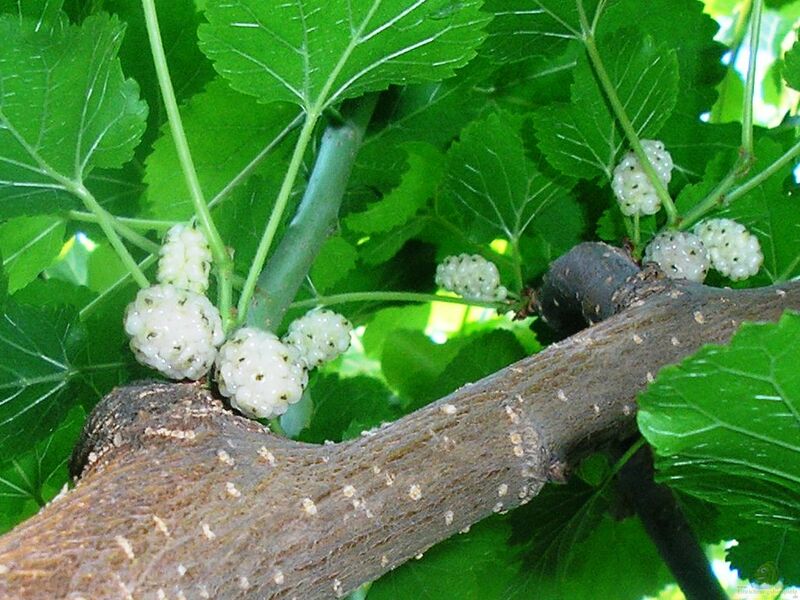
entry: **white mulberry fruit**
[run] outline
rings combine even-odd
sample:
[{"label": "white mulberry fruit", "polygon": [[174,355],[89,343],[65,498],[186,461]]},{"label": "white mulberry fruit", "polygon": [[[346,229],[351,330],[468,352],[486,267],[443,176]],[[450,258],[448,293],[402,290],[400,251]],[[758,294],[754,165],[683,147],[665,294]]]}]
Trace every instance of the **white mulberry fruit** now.
[{"label": "white mulberry fruit", "polygon": [[220,316],[218,311],[205,296],[170,285],[161,284],[140,290],[132,303],[128,305],[124,318],[125,331],[131,337],[130,346],[139,362],[160,372],[172,379],[198,379],[208,372],[214,362],[218,346],[225,340]]},{"label": "white mulberry fruit", "polygon": [[735,281],[745,279],[757,273],[762,265],[764,258],[758,238],[752,234],[742,224],[730,219],[711,219],[696,225],[695,231],[709,251],[712,267],[725,276]]},{"label": "white mulberry fruit", "polygon": [[294,348],[281,342],[274,334],[254,328],[245,327],[240,329],[220,349],[216,363],[216,378],[221,394],[229,398],[233,406],[248,416],[258,418],[270,418],[283,414],[289,405],[299,401],[308,382],[308,372]]},{"label": "white mulberry fruit", "polygon": [[478,300],[493,301],[503,301],[507,295],[507,289],[500,284],[500,276],[496,265],[479,255],[461,254],[457,256],[450,256],[437,266],[435,282],[441,287],[458,294],[465,298]]},{"label": "white mulberry fruit", "polygon": [[[651,215],[656,213],[660,210],[661,202],[652,183],[644,171],[637,157],[633,152],[629,150],[614,171],[612,182],[612,189],[620,205],[621,210],[626,216],[639,215]],[[665,186],[670,182],[673,166],[673,160],[661,141],[641,140],[642,146],[650,162],[659,178]]]},{"label": "white mulberry fruit", "polygon": [[287,333],[282,340],[285,344],[293,346],[298,352],[300,360],[304,362],[308,368],[312,369],[322,364],[333,360],[349,348],[352,325],[346,318],[339,314],[326,309],[310,311],[300,318],[293,321],[289,326]]},{"label": "white mulberry fruit", "polygon": [[657,235],[645,249],[644,262],[654,262],[661,268],[668,277],[676,279],[686,279],[697,282],[702,282],[707,274],[710,262],[709,254],[700,238],[690,233],[680,232],[668,232]]},{"label": "white mulberry fruit", "polygon": [[191,225],[177,224],[168,231],[161,248],[157,274],[157,280],[161,283],[172,285],[199,293],[203,293],[208,289],[210,268],[212,259],[211,251],[205,235],[198,229]]}]

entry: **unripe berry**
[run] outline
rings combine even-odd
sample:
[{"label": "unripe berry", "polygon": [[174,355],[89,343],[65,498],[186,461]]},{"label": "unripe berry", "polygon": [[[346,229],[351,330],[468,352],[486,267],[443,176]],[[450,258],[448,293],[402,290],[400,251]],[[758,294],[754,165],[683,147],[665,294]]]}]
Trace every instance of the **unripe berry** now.
[{"label": "unripe berry", "polygon": [[759,240],[742,225],[731,219],[711,219],[696,225],[695,231],[709,251],[712,267],[732,280],[742,280],[756,274],[762,265],[764,258],[760,246]]},{"label": "unripe berry", "polygon": [[284,343],[292,346],[298,351],[299,359],[304,362],[310,370],[326,362],[331,361],[349,348],[352,325],[346,318],[339,314],[326,309],[310,311],[300,318],[293,321],[289,326],[287,334],[283,338]]},{"label": "unripe berry", "polygon": [[500,276],[496,265],[479,255],[461,254],[457,256],[450,256],[437,266],[435,283],[445,289],[460,295],[464,298],[489,301],[503,301],[507,295],[507,289],[500,285]]},{"label": "unripe berry", "polygon": [[[612,182],[612,189],[620,205],[621,210],[626,216],[639,215],[651,215],[656,213],[660,210],[661,202],[652,183],[644,171],[637,157],[633,152],[629,150],[614,171]],[[667,185],[671,179],[673,164],[672,158],[661,141],[641,140],[642,145],[649,160],[663,184]]]},{"label": "unripe berry", "polygon": [[296,350],[292,347],[282,343],[274,334],[254,328],[245,327],[240,329],[221,347],[216,363],[216,378],[220,393],[230,399],[232,405],[246,415],[257,418],[269,418],[283,414],[290,404],[298,402],[308,381],[307,368],[299,362]]},{"label": "unripe berry", "polygon": [[667,276],[676,279],[686,279],[697,282],[702,282],[707,274],[710,261],[708,252],[699,238],[691,233],[679,232],[667,232],[658,235],[652,240],[645,250],[643,261],[656,263]]},{"label": "unripe berry", "polygon": [[217,347],[224,339],[220,314],[205,296],[170,285],[161,284],[140,290],[132,303],[128,305],[124,318],[124,328],[131,338],[130,346],[139,362],[159,371],[171,379],[199,379],[211,368],[217,354]]},{"label": "unripe berry", "polygon": [[208,287],[212,257],[209,245],[203,233],[192,225],[176,224],[167,233],[160,251],[160,257],[158,265],[157,278],[159,282],[200,293],[204,293]]}]

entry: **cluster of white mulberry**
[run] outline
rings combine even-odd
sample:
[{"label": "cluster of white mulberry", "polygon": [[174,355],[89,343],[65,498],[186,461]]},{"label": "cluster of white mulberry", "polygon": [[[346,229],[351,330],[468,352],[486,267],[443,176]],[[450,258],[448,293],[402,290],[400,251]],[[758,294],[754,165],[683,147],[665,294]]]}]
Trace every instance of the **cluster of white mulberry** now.
[{"label": "cluster of white mulberry", "polygon": [[270,418],[284,413],[290,404],[299,401],[307,384],[309,370],[335,358],[349,347],[352,326],[344,317],[328,310],[313,310],[292,323],[286,336],[281,340],[272,333],[249,327],[241,328],[226,342],[219,312],[203,294],[208,288],[211,258],[209,245],[203,233],[192,226],[179,224],[169,230],[161,249],[157,275],[158,284],[140,291],[125,311],[124,326],[130,338],[130,346],[139,362],[175,380],[202,378],[214,365],[216,379],[221,393],[229,398],[234,407],[251,417]]},{"label": "cluster of white mulberry", "polygon": [[488,301],[503,301],[507,296],[508,290],[500,284],[500,276],[496,265],[479,255],[461,254],[457,256],[449,256],[437,266],[435,281],[440,287],[469,299]]},{"label": "cluster of white mulberry", "polygon": [[[661,207],[661,202],[651,181],[643,169],[635,153],[629,151],[614,170],[612,182],[612,189],[618,201],[622,213],[628,216],[657,214]],[[641,144],[658,177],[665,186],[670,182],[673,165],[673,160],[661,141],[647,140],[642,140]]]},{"label": "cluster of white mulberry", "polygon": [[694,229],[694,233],[682,232],[665,232],[655,237],[646,248],[643,261],[656,263],[668,276],[702,282],[711,267],[734,281],[745,279],[756,274],[760,268],[764,259],[758,239],[742,225],[730,219],[712,219],[699,223]]},{"label": "cluster of white mulberry", "polygon": [[[698,224],[692,232],[665,232],[655,237],[645,250],[644,262],[656,262],[668,276],[702,282],[711,267],[732,280],[742,280],[756,274],[763,262],[763,256],[758,239],[742,225],[730,219],[711,219]],[[628,216],[656,214],[660,210],[661,202],[636,155],[631,151],[626,154],[613,173],[612,188],[623,214]],[[666,186],[670,181],[674,162],[661,141],[642,140],[642,146],[659,179]]]}]

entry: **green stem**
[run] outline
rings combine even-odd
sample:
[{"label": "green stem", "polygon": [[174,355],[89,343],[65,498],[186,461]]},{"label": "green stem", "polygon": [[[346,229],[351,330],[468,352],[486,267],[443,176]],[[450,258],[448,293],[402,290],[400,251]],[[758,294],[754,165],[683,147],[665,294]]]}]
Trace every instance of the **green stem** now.
[{"label": "green stem", "polygon": [[633,243],[635,248],[638,249],[640,245],[641,241],[640,220],[640,215],[636,212],[633,216]]},{"label": "green stem", "polygon": [[148,35],[156,72],[174,143],[196,215],[209,242],[216,267],[219,287],[219,307],[225,329],[229,328],[232,322],[231,308],[231,285],[230,278],[233,268],[232,261],[211,216],[209,208],[205,201],[189,147],[171,80],[161,37],[154,0],[142,0]]},{"label": "green stem", "polygon": [[721,206],[726,200],[725,194],[729,191],[739,176],[739,170],[735,164],[734,167],[709,195],[691,209],[682,219],[680,223],[680,228],[686,230],[700,220],[707,214],[713,210]]},{"label": "green stem", "polygon": [[422,303],[433,302],[439,302],[481,307],[492,308],[501,311],[509,310],[509,306],[502,302],[474,300],[456,296],[443,296],[432,294],[409,292],[377,291],[369,291],[365,292],[352,292],[318,297],[291,303],[290,308],[312,308],[318,306],[329,306],[333,305],[360,302],[418,302]]},{"label": "green stem", "polygon": [[674,225],[678,219],[678,213],[666,187],[658,176],[643,147],[636,131],[623,105],[618,96],[614,85],[605,67],[594,40],[594,36],[583,9],[582,0],[576,0],[583,31],[583,40],[588,55],[598,79],[617,120],[621,127],[642,168],[651,182],[667,214],[667,219],[670,226]]},{"label": "green stem", "polygon": [[[177,221],[143,219],[139,218],[124,217],[113,215],[114,220],[132,229],[138,229],[148,231],[166,231],[177,223]],[[68,218],[76,221],[85,222],[97,223],[98,219],[93,213],[76,210],[70,210],[65,214]]]},{"label": "green stem", "polygon": [[524,286],[524,281],[522,271],[522,258],[519,246],[519,241],[515,236],[511,240],[511,244],[513,260],[515,282],[517,287],[517,293],[521,292]]},{"label": "green stem", "polygon": [[[122,237],[146,252],[153,254],[159,252],[160,246],[156,243],[138,233],[128,226],[119,218],[109,214],[111,221],[113,227]],[[96,214],[73,210],[67,212],[67,217],[73,220],[81,222],[99,223],[99,219]]]},{"label": "green stem", "polygon": [[681,223],[681,228],[686,229],[701,219],[708,213],[721,205],[728,205],[737,200],[762,184],[790,163],[800,154],[800,141],[797,141],[793,146],[774,162],[765,169],[729,192],[736,180],[741,176],[742,170],[741,160],[731,171],[715,189],[712,193],[688,212]]},{"label": "green stem", "polygon": [[[247,317],[248,307],[255,291],[258,279],[262,270],[284,212],[297,178],[305,152],[312,137],[319,115],[318,113],[308,113],[302,128],[275,203],[266,227],[258,246],[255,256],[247,275],[238,303],[238,317],[240,323]],[[247,322],[251,322],[250,317]]]},{"label": "green stem", "polygon": [[686,229],[703,218],[707,214],[722,205],[727,204],[750,190],[783,166],[783,157],[764,171],[732,192],[728,193],[738,180],[746,174],[752,165],[754,157],[753,128],[753,104],[755,84],[756,62],[759,42],[761,18],[763,11],[763,0],[754,0],[750,12],[749,62],[742,108],[742,144],[739,156],[731,170],[710,194],[688,212],[680,223],[680,229]]},{"label": "green stem", "polygon": [[80,198],[86,207],[96,218],[99,225],[119,257],[138,285],[143,288],[149,287],[150,283],[124,244],[115,228],[115,218],[102,207],[90,191],[82,184],[73,184],[70,191]]},{"label": "green stem", "polygon": [[603,485],[603,487],[608,484],[630,460],[646,443],[644,437],[639,437],[617,461],[612,469]]},{"label": "green stem", "polygon": [[725,198],[725,203],[728,204],[738,199],[760,185],[770,177],[778,172],[800,154],[800,141],[798,141],[779,158],[768,167],[755,175],[750,179],[731,191]]},{"label": "green stem", "polygon": [[756,68],[763,7],[763,0],[754,0],[750,17],[750,33],[748,67],[745,88],[742,123],[742,149],[747,156],[752,156],[754,147],[753,140],[753,118],[754,108],[753,104],[756,74]]},{"label": "green stem", "polygon": [[259,275],[254,293],[247,308],[247,323],[273,331],[279,326],[289,305],[307,276],[313,262],[337,221],[340,206],[345,193],[350,173],[365,130],[377,100],[377,95],[372,95],[345,107],[342,122],[329,125],[323,135],[312,174],[302,200],[280,243]]}]

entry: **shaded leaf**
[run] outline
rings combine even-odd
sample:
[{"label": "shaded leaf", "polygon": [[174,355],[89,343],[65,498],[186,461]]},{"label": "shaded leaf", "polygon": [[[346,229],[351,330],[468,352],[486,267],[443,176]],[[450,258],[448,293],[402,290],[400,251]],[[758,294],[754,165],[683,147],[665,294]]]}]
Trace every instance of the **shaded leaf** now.
[{"label": "shaded leaf", "polygon": [[773,585],[781,580],[785,586],[800,585],[800,562],[796,561],[800,553],[800,532],[787,528],[779,528],[741,520],[737,520],[736,527],[732,532],[738,543],[727,551],[726,558],[739,573],[740,577],[760,583]]},{"label": "shaded leaf", "polygon": [[85,334],[78,322],[76,310],[64,307],[46,308],[21,305],[8,300],[0,324],[0,355],[3,359],[0,369],[0,455],[3,460],[9,460],[26,452],[40,439],[50,433],[77,402],[75,395],[76,360],[85,342]]},{"label": "shaded leaf", "polygon": [[381,200],[369,204],[365,210],[347,215],[344,220],[345,225],[353,231],[365,234],[370,234],[387,231],[405,224],[433,195],[441,180],[444,163],[442,155],[432,146],[421,143],[412,143],[404,146],[408,153],[408,170],[404,173],[400,184],[385,195]]},{"label": "shaded leaf", "polygon": [[69,480],[68,463],[72,450],[80,434],[86,415],[82,407],[78,406],[73,408],[55,431],[37,444],[31,451],[13,460],[0,471],[0,533],[24,518],[34,513],[57,494]]},{"label": "shaded leaf", "polygon": [[37,277],[58,256],[63,244],[66,228],[65,222],[61,217],[48,215],[27,216],[16,217],[0,225],[0,253],[5,271],[8,277],[8,291],[12,293],[26,285]]},{"label": "shaded leaf", "polygon": [[792,47],[784,56],[783,75],[788,86],[796,90],[800,90],[800,41],[797,41]]},{"label": "shaded leaf", "polygon": [[330,375],[321,375],[312,384],[309,394],[313,403],[313,408],[309,426],[300,433],[298,440],[322,444],[325,440],[342,441],[345,433],[354,423],[358,424],[356,435],[363,429],[367,429],[398,418],[398,412],[389,405],[391,393],[382,382],[376,379],[363,376],[343,379]]},{"label": "shaded leaf", "polygon": [[334,286],[345,278],[356,266],[358,255],[357,250],[341,236],[333,236],[324,243],[312,266],[309,276],[315,288],[319,293],[324,294],[331,290]]},{"label": "shaded leaf", "polygon": [[369,592],[369,600],[396,600],[402,598],[411,598],[423,600],[438,600],[449,598],[464,600],[488,600],[504,598],[504,592],[516,575],[518,566],[514,553],[510,551],[506,543],[510,533],[508,526],[500,520],[490,520],[472,527],[469,533],[453,537],[429,549],[420,560],[413,560],[390,572],[374,583]]}]

